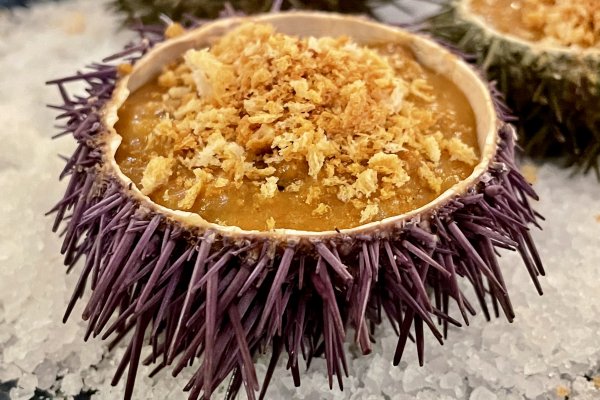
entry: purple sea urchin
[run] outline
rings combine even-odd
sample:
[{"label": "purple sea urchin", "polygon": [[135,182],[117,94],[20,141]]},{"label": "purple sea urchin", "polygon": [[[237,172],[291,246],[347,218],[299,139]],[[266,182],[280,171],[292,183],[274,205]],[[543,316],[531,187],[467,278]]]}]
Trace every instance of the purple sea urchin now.
[{"label": "purple sea urchin", "polygon": [[[473,71],[458,58],[426,39],[367,20],[320,13],[291,13],[254,17],[253,21],[268,22],[286,34],[337,35],[350,32],[357,41],[400,40],[411,47],[425,65],[450,78],[466,94],[477,117],[481,159],[471,175],[427,205],[405,214],[350,229],[321,232],[285,230],[249,231],[207,222],[195,214],[172,210],[151,202],[121,171],[114,158],[119,139],[113,129],[117,108],[127,95],[157,73],[164,64],[244,20],[240,17],[213,22],[151,49],[164,38],[159,31],[141,30],[142,40],[104,62],[119,60],[134,64],[132,73],[120,80],[117,66],[94,63],[89,71],[55,81],[64,99],[59,118],[66,120],[64,134],[72,134],[79,144],[60,177],[71,176],[64,198],[53,209],[57,214],[54,230],[66,221],[62,251],[70,269],[85,255],[81,276],[65,314],[66,320],[89,280],[92,291],[83,316],[89,323],[87,337],[101,335],[104,339],[113,338],[111,348],[131,332],[131,340],[114,377],[117,382],[128,368],[125,397],[131,399],[138,363],[155,364],[157,371],[171,365],[174,374],[197,361],[201,365],[186,387],[192,398],[209,397],[218,384],[231,375],[230,399],[244,386],[249,398],[264,394],[278,359],[285,349],[295,384],[300,385],[299,358],[326,357],[330,387],[335,376],[341,388],[347,368],[343,346],[348,328],[356,331],[355,339],[363,353],[369,353],[373,329],[386,315],[400,336],[393,363],[398,364],[409,336],[416,341],[420,363],[424,360],[424,324],[441,344],[449,324],[462,325],[448,314],[450,299],[456,302],[465,322],[476,310],[459,287],[460,277],[471,283],[486,317],[503,312],[510,322],[515,317],[497,259],[496,247],[519,251],[540,294],[539,275],[545,273],[527,227],[539,218],[529,203],[537,195],[519,173],[514,162],[514,129],[497,118],[505,113]],[[273,353],[265,381],[260,385],[254,371],[253,357],[269,348]],[[69,81],[85,81],[88,97],[72,97],[64,88]],[[141,348],[147,337],[153,352],[142,359]]]}]

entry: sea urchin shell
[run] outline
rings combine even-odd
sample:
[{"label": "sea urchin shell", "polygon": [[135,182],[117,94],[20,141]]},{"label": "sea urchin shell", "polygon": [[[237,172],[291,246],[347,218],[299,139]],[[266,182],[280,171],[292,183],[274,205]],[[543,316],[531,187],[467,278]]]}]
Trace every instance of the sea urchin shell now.
[{"label": "sea urchin shell", "polygon": [[[66,121],[64,134],[72,134],[79,144],[60,176],[70,178],[64,198],[52,209],[56,214],[55,231],[65,221],[64,241],[61,251],[70,270],[83,255],[86,260],[66,313],[65,320],[89,283],[92,291],[82,317],[90,323],[86,337],[113,338],[111,348],[131,333],[127,348],[113,382],[117,382],[128,368],[125,398],[130,399],[139,362],[156,365],[156,370],[171,366],[174,375],[195,362],[201,364],[186,387],[192,399],[208,397],[223,380],[232,375],[229,398],[233,398],[243,385],[249,398],[263,397],[278,359],[285,349],[295,385],[300,385],[299,356],[307,360],[321,356],[326,358],[330,387],[335,376],[341,388],[347,367],[343,344],[349,329],[356,331],[355,340],[363,353],[370,353],[373,329],[386,315],[399,336],[393,364],[399,364],[409,336],[415,340],[420,363],[424,361],[425,325],[441,344],[449,324],[462,325],[448,314],[450,300],[455,301],[466,324],[476,309],[461,290],[460,280],[471,283],[486,318],[501,311],[512,322],[514,313],[498,261],[497,248],[519,251],[540,294],[539,275],[545,274],[528,227],[539,219],[529,202],[537,196],[515,166],[515,130],[497,117],[504,113],[476,73],[466,63],[433,42],[413,34],[362,19],[323,13],[278,13],[250,18],[254,21],[270,23],[283,33],[316,36],[349,34],[360,43],[396,40],[409,45],[423,64],[452,80],[465,93],[476,115],[481,159],[470,177],[445,192],[433,202],[412,212],[355,228],[323,232],[308,232],[280,229],[269,231],[248,231],[207,222],[198,215],[171,210],[153,203],[121,172],[113,157],[120,140],[113,127],[118,107],[127,96],[185,50],[205,44],[207,38],[218,36],[247,18],[236,17],[209,23],[158,45],[164,39],[157,30],[141,30],[142,39],[104,62],[120,60],[134,64],[132,74],[120,79],[115,65],[93,64],[89,71],[50,82],[58,86],[64,101],[59,119]],[[252,359],[269,348],[273,354],[264,383],[258,383]],[[87,98],[68,95],[65,85],[75,80],[87,83]],[[153,351],[142,357],[142,343],[148,339]]]}]

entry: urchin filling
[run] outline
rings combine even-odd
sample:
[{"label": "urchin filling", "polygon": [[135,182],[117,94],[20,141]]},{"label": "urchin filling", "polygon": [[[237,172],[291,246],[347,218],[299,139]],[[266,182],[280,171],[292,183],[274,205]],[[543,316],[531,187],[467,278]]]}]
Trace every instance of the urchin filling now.
[{"label": "urchin filling", "polygon": [[188,50],[181,59],[166,66],[159,76],[130,95],[119,111],[119,121],[115,128],[124,139],[115,157],[122,171],[155,202],[170,208],[196,212],[209,221],[249,229],[262,230],[276,227],[314,231],[348,228],[400,214],[422,206],[471,174],[479,158],[475,119],[467,100],[458,88],[445,78],[421,66],[407,47],[397,44],[380,44],[368,47],[358,45],[346,37],[300,38],[277,33],[271,25],[245,24],[223,36],[210,49]]},{"label": "urchin filling", "polygon": [[600,47],[600,2],[595,0],[467,0],[468,7],[477,15],[503,33],[510,34],[525,40],[555,46],[590,48]]}]

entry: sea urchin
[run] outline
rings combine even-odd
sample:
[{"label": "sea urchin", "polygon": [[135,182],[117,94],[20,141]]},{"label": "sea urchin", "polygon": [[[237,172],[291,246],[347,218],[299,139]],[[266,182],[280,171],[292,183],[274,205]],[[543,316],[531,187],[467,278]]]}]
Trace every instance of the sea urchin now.
[{"label": "sea urchin", "polygon": [[528,0],[449,0],[444,11],[429,20],[427,30],[442,39],[457,46],[461,50],[473,55],[490,80],[496,81],[507,102],[518,118],[519,133],[526,153],[538,157],[567,156],[568,163],[585,172],[594,170],[600,179],[600,114],[598,105],[600,100],[600,3],[596,0],[554,0],[550,1]]},{"label": "sea urchin", "polygon": [[373,7],[386,3],[395,4],[391,0],[355,0],[351,1],[335,0],[234,0],[230,1],[218,0],[188,0],[184,1],[178,0],[112,0],[111,7],[124,14],[128,21],[141,21],[146,24],[158,23],[162,15],[166,15],[176,20],[180,20],[189,16],[205,19],[213,19],[233,10],[247,14],[263,13],[275,8],[279,10],[316,10],[345,13],[371,15]]},{"label": "sea urchin", "polygon": [[[415,340],[420,363],[424,360],[425,325],[441,344],[449,325],[462,325],[447,313],[452,299],[466,322],[475,309],[462,290],[461,281],[469,282],[486,317],[502,312],[512,322],[514,314],[498,260],[497,248],[519,251],[540,294],[539,275],[545,274],[528,228],[540,218],[529,204],[537,196],[515,167],[515,130],[502,120],[504,111],[480,77],[462,60],[428,39],[364,19],[331,14],[298,12],[223,19],[197,27],[166,41],[159,30],[141,29],[141,40],[86,72],[55,81],[64,100],[59,118],[66,121],[64,134],[72,134],[79,144],[60,177],[70,177],[64,198],[55,206],[55,231],[66,222],[62,252],[70,270],[83,255],[85,262],[64,319],[90,284],[91,292],[82,317],[89,322],[87,335],[113,339],[111,348],[125,337],[131,338],[114,378],[115,384],[128,368],[125,397],[130,400],[139,362],[156,365],[156,371],[171,366],[174,375],[196,362],[200,366],[186,387],[192,399],[207,398],[224,379],[231,376],[229,399],[244,386],[249,399],[264,395],[275,367],[285,349],[295,385],[300,385],[299,360],[325,356],[330,387],[335,376],[341,388],[347,367],[343,343],[350,328],[362,353],[370,353],[373,330],[386,316],[400,337],[393,362],[398,365],[409,337]],[[314,67],[313,75],[281,76],[277,85],[271,85],[268,76],[253,72],[247,82],[237,67],[254,59],[246,53],[263,45],[276,53],[278,44]],[[127,138],[127,103],[158,79],[167,85],[163,92],[147,93],[146,106],[155,100],[173,107],[149,112],[155,122],[141,140],[163,143],[149,151],[119,155],[135,142]],[[335,121],[356,124],[375,118],[393,123],[360,134],[360,126],[323,132],[320,141],[302,147],[305,131],[293,128],[302,124],[277,125],[263,110],[252,115],[258,93],[296,97],[296,101],[260,103],[278,112],[280,122],[302,119],[317,124]],[[239,193],[252,187],[256,194],[240,206],[246,214],[256,214],[257,222],[244,228],[221,221],[225,214],[207,220],[201,216],[216,196],[209,190],[234,184]],[[322,226],[317,230],[290,228],[284,217],[307,202],[300,187],[320,182],[325,195],[311,191],[317,218],[307,214],[300,227]],[[336,71],[340,56],[352,74],[369,66],[362,79],[346,83],[344,74],[336,74],[348,91],[314,84],[335,78],[319,69],[323,59],[335,59],[326,71]],[[226,110],[210,111],[235,101],[243,103],[247,113],[231,112],[242,119],[235,126],[221,126],[220,136],[202,136],[225,117]],[[304,154],[308,170],[298,172],[285,184],[281,167],[313,148],[334,150],[324,158]],[[473,148],[467,140],[468,122],[455,122],[460,113],[444,113],[439,104],[454,106],[453,92],[469,106],[461,112],[471,116]],[[259,141],[258,150],[250,156],[251,140],[227,136],[229,132],[265,135],[284,126],[288,131],[270,137],[270,147]],[[258,384],[253,358],[271,348],[271,361],[263,384]],[[241,29],[275,29],[263,39],[243,44]],[[375,155],[354,154],[361,164],[338,152],[364,142],[361,153],[383,146]],[[64,87],[75,80],[87,83],[87,97],[71,96]],[[275,204],[274,197],[296,192],[302,201]],[[221,37],[245,48],[227,63],[230,52]],[[394,129],[404,121],[419,121],[425,128]],[[247,168],[241,178],[225,174],[232,165]],[[253,87],[240,100],[231,83]],[[399,194],[414,196],[413,208],[405,210]],[[299,65],[274,65],[281,57],[272,59],[267,72]],[[322,175],[333,168],[334,177],[328,190]],[[260,217],[265,208],[279,217],[269,222]],[[348,207],[348,218],[335,215],[334,207]],[[164,139],[157,131],[158,123],[170,124]],[[466,174],[439,175],[459,165]],[[397,204],[401,212],[386,215],[387,204]],[[203,129],[179,126],[203,119]],[[387,132],[397,132],[399,139],[380,142]],[[224,163],[236,155],[246,157],[244,163]],[[314,110],[328,110],[330,119],[318,118]],[[143,168],[127,162],[147,156]],[[142,357],[142,344],[147,340],[153,349]],[[423,183],[403,193],[410,179]],[[400,75],[389,74],[396,59]],[[332,190],[350,197],[326,197]],[[303,133],[281,144],[290,132]],[[213,149],[208,164],[202,162],[209,148]],[[346,96],[344,109],[333,106]],[[397,195],[385,200],[384,188]],[[242,130],[245,118],[256,117]],[[343,112],[360,110],[344,119]],[[181,110],[187,104],[194,104],[193,110]],[[321,208],[318,199],[330,199]],[[183,33],[171,27],[170,35]]]}]

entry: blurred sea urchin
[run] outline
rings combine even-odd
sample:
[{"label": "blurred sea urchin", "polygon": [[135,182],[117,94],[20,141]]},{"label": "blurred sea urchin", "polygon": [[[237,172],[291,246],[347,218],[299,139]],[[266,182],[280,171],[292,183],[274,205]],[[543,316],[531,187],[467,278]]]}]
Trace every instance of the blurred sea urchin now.
[{"label": "blurred sea urchin", "polygon": [[230,1],[214,0],[120,0],[113,0],[112,7],[120,12],[124,13],[129,21],[140,20],[144,23],[154,23],[158,21],[161,13],[175,20],[179,20],[187,15],[205,19],[217,18],[225,9],[232,9],[247,14],[267,12],[273,8],[284,10],[294,9],[303,10],[317,10],[355,14],[364,14],[373,15],[373,9],[381,5],[394,4],[393,0],[365,0],[355,1],[333,0],[234,0]]}]

